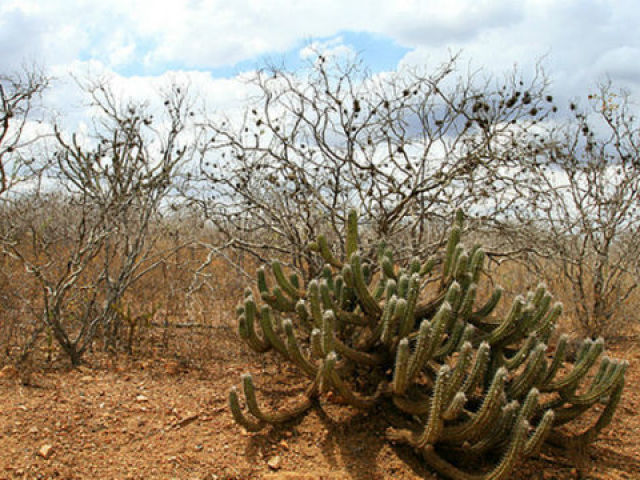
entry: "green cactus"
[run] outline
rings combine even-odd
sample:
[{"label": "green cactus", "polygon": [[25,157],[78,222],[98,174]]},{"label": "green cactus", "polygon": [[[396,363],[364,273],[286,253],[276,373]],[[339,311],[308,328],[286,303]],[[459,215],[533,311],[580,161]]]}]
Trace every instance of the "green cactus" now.
[{"label": "green cactus", "polygon": [[[392,251],[381,243],[373,262],[359,250],[358,215],[352,210],[346,218],[346,241],[343,249],[332,249],[325,237],[319,237],[312,247],[326,263],[319,277],[303,285],[277,261],[258,270],[257,287],[264,305],[258,306],[250,290],[237,310],[240,337],[259,354],[272,350],[296,366],[311,383],[295,406],[270,413],[259,406],[251,375],[243,376],[244,410],[235,387],[228,396],[234,419],[248,431],[257,431],[271,424],[280,424],[305,413],[315,400],[331,392],[355,408],[366,409],[374,407],[394,409],[412,428],[388,427],[388,440],[410,444],[420,453],[428,465],[445,476],[457,480],[498,480],[506,478],[523,458],[537,454],[547,440],[588,444],[609,424],[622,395],[627,364],[604,356],[602,339],[584,341],[573,363],[567,361],[567,336],[550,341],[563,306],[552,303],[552,297],[544,285],[513,299],[505,316],[496,316],[503,291],[499,286],[489,290],[481,284],[485,254],[478,244],[467,250],[461,242],[465,216],[458,212],[442,257],[434,256],[423,262],[415,258],[403,266],[394,263]],[[602,412],[592,426],[568,441],[557,428],[596,408]],[[337,258],[335,251],[344,251],[345,258]]]}]

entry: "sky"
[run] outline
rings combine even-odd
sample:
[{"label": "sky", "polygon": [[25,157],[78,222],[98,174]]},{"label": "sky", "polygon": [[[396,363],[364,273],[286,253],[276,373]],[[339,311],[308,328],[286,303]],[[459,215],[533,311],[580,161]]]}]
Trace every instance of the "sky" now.
[{"label": "sky", "polygon": [[358,53],[373,73],[390,71],[407,66],[437,65],[455,52],[461,52],[463,67],[500,75],[516,67],[524,73],[533,72],[536,63],[541,63],[551,81],[553,93],[562,100],[583,97],[594,90],[596,82],[608,80],[629,90],[635,98],[640,92],[640,3],[636,0],[452,0],[442,1],[418,0],[176,0],[0,0],[0,74],[36,63],[57,79],[50,97],[63,109],[76,101],[70,89],[69,74],[108,73],[134,94],[175,75],[189,76],[220,109],[244,95],[237,77],[270,61],[297,68],[309,54],[310,47],[336,54]]}]

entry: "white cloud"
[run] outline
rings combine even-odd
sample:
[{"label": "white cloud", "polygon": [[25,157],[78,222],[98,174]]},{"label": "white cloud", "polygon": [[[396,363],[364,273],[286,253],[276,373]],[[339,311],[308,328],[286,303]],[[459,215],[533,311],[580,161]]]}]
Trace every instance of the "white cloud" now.
[{"label": "white cloud", "polygon": [[[452,0],[447,2],[360,0],[328,0],[321,2],[277,0],[175,0],[171,2],[115,0],[103,2],[60,0],[4,0],[0,5],[0,65],[11,70],[24,61],[39,61],[55,71],[90,60],[101,63],[104,69],[130,73],[148,72],[143,82],[172,69],[190,70],[232,66],[238,62],[266,54],[278,55],[315,38],[336,38],[315,45],[336,54],[348,53],[357,46],[349,45],[338,34],[345,31],[382,35],[412,50],[403,60],[403,64],[422,64],[427,60],[434,66],[454,51],[463,50],[465,59],[494,73],[504,72],[516,64],[525,72],[532,72],[536,61],[545,55],[544,65],[562,99],[580,95],[590,90],[594,82],[607,76],[640,93],[640,68],[637,61],[640,45],[637,27],[640,23],[640,7],[635,0],[571,0],[560,2],[553,0]],[[223,103],[235,96],[227,86],[215,81],[207,90]],[[225,95],[215,94],[221,88]],[[300,54],[310,53],[307,47]]]},{"label": "white cloud", "polygon": [[308,45],[302,48],[299,53],[300,58],[304,60],[313,59],[317,54],[321,54],[327,58],[348,58],[354,56],[356,52],[353,48],[345,44],[342,37],[340,36],[324,42],[312,42]]}]

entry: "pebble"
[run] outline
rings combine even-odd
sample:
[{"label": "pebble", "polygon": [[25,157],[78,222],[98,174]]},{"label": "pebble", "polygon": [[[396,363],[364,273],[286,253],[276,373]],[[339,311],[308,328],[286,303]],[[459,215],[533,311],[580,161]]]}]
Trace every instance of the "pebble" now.
[{"label": "pebble", "polygon": [[267,464],[272,470],[276,470],[280,469],[282,464],[282,460],[280,456],[276,455],[268,460]]},{"label": "pebble", "polygon": [[49,459],[53,452],[53,446],[49,444],[44,444],[38,451],[38,455],[45,459]]}]

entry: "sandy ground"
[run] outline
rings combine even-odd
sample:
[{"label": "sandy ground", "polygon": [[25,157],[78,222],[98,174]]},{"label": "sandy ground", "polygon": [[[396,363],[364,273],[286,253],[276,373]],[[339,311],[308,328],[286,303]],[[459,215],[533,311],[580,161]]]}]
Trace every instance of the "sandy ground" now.
[{"label": "sandy ground", "polygon": [[[26,386],[7,368],[0,377],[0,479],[26,478],[95,479],[255,479],[263,478],[299,480],[326,479],[436,479],[410,448],[390,445],[382,436],[387,425],[383,412],[362,413],[340,405],[324,404],[296,423],[278,430],[268,429],[258,434],[248,434],[235,424],[227,407],[227,395],[231,385],[238,384],[240,375],[247,371],[253,372],[263,398],[279,399],[301,389],[285,366],[253,354],[237,341],[232,331],[221,330],[209,357],[198,367],[179,360],[166,360],[159,356],[138,360],[121,359],[118,363],[108,360],[75,370],[60,368],[35,372]],[[640,340],[635,338],[609,346],[610,355],[631,361],[624,398],[613,423],[587,453],[570,455],[546,448],[538,458],[522,465],[511,479],[640,479]]]}]

